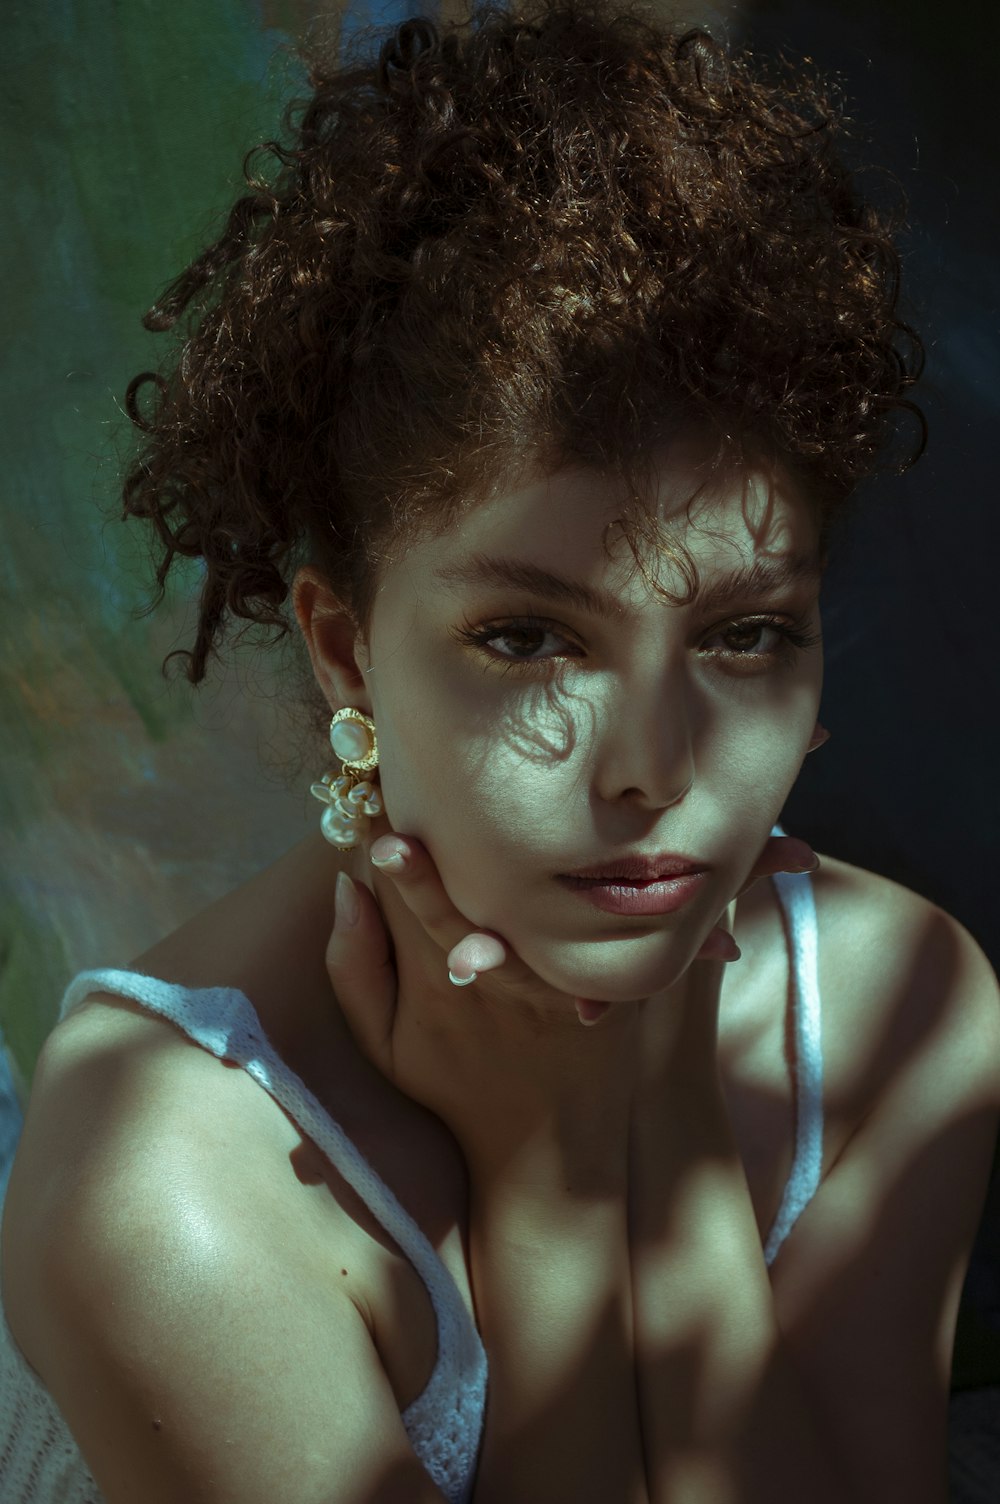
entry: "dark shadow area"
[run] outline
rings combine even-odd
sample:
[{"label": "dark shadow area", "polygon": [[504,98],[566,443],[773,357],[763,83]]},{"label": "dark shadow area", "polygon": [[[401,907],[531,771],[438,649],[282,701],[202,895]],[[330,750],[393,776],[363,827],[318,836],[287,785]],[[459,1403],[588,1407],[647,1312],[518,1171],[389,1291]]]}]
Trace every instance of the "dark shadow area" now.
[{"label": "dark shadow area", "polygon": [[[953,16],[930,4],[890,0],[874,8],[858,0],[795,4],[790,0],[752,0],[732,24],[733,36],[769,53],[783,47],[839,77],[864,141],[863,159],[889,167],[910,201],[910,228],[902,244],[905,311],[927,346],[927,371],[915,394],[930,421],[929,449],[912,473],[868,484],[843,547],[832,557],[822,595],[827,670],[820,719],[833,732],[830,744],[808,761],[784,812],[787,827],[817,848],[918,891],[958,919],[1000,968],[996,870],[1000,854],[1000,809],[993,770],[1000,723],[996,684],[996,562],[1000,554],[994,439],[1000,414],[1000,291],[995,250],[1000,230],[1000,198],[995,187],[1000,128],[993,102],[1000,43],[1000,11],[980,0]],[[963,1294],[954,1354],[953,1391],[995,1385],[990,1442],[969,1443],[995,1459],[991,1488],[967,1499],[1000,1497],[1000,1158],[995,1157],[993,1176]]]}]

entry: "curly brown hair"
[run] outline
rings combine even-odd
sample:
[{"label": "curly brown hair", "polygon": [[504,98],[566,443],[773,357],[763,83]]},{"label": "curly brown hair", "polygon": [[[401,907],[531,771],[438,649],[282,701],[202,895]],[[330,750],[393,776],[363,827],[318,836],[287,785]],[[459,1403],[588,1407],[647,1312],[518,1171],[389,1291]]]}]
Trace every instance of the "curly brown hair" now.
[{"label": "curly brown hair", "polygon": [[[342,63],[310,58],[311,96],[288,107],[285,140],[258,147],[243,165],[249,191],[235,202],[221,236],[180,275],[144,320],[149,329],[170,330],[185,316],[181,345],[162,374],[135,377],[126,409],[145,437],[124,482],[124,514],[153,523],[159,595],[176,555],[205,561],[195,648],[178,651],[196,684],[234,616],[287,634],[286,603],[295,567],[311,560],[365,627],[379,565],[420,525],[446,525],[464,505],[498,492],[527,462],[550,470],[575,462],[623,475],[636,499],[658,448],[691,421],[711,425],[720,457],[762,452],[797,477],[819,507],[823,540],[904,410],[918,426],[907,464],[924,448],[924,418],[906,395],[921,372],[921,341],[897,315],[899,213],[867,202],[842,158],[851,134],[834,89],[805,64],[732,53],[701,29],[679,33],[640,0],[527,0],[510,8],[482,3],[444,28],[423,17],[361,33]],[[144,417],[136,393],[151,380],[158,394]]]}]

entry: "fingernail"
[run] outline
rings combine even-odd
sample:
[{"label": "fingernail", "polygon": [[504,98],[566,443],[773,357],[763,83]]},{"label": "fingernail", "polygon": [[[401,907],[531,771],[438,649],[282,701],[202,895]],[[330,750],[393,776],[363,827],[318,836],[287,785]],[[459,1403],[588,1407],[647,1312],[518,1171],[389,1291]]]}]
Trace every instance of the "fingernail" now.
[{"label": "fingernail", "polygon": [[339,932],[352,927],[358,922],[360,914],[360,902],[355,885],[345,871],[338,872],[335,891],[335,906],[334,929]]},{"label": "fingernail", "polygon": [[788,871],[794,874],[800,874],[806,872],[812,872],[818,869],[820,865],[820,859],[814,853],[811,860],[807,862],[789,864]]},{"label": "fingernail", "polygon": [[380,837],[372,846],[369,854],[372,864],[380,870],[396,872],[404,870],[408,853],[406,848],[399,842],[389,837]]},{"label": "fingernail", "polygon": [[583,1025],[590,1027],[594,1026],[608,1011],[612,1005],[607,1002],[577,998],[575,1001],[578,1018]]},{"label": "fingernail", "polygon": [[828,741],[832,733],[826,728],[817,722],[814,735],[810,741],[807,751],[815,750]]},{"label": "fingernail", "polygon": [[463,978],[457,977],[449,967],[448,974],[449,980],[454,986],[459,987],[467,986],[477,980],[478,973],[474,971],[470,976]]}]

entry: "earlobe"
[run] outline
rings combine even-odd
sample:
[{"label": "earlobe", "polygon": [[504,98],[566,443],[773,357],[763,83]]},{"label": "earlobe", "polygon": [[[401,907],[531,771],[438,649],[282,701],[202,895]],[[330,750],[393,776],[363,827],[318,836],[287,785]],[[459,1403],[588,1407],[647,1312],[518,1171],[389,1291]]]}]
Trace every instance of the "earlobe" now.
[{"label": "earlobe", "polygon": [[291,589],[293,608],[308,649],[316,681],[333,710],[351,704],[368,713],[371,709],[363,665],[357,660],[360,636],[355,618],[349,607],[334,595],[322,574],[313,566],[304,566],[296,573]]}]

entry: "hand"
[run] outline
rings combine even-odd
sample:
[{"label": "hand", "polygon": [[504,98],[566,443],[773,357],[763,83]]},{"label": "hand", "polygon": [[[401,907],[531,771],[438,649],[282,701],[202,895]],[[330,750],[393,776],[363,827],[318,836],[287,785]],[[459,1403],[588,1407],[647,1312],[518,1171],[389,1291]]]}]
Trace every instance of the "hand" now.
[{"label": "hand", "polygon": [[[327,971],[358,1046],[381,1072],[417,1096],[399,1077],[399,1062],[394,1049],[397,1006],[397,980],[389,938],[376,901],[369,889],[342,874],[338,880],[336,921],[326,952]],[[491,992],[519,994],[545,986],[496,933],[474,930],[449,899],[428,851],[417,839],[393,834],[380,837],[370,849],[372,864],[387,878],[424,931],[442,953],[442,974],[446,969],[455,985],[468,985],[491,973]],[[780,871],[797,872],[814,869],[820,861],[805,842],[792,837],[769,837],[748,877],[702,945],[694,960],[736,961],[741,954],[732,934],[737,898],[762,879]],[[583,1024],[595,1024],[611,1005],[577,998],[577,1012]]]}]

